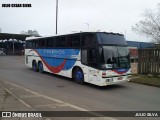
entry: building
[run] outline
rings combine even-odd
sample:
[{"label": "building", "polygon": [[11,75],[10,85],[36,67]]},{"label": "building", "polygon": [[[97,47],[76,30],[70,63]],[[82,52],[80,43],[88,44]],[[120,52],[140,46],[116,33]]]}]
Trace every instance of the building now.
[{"label": "building", "polygon": [[127,41],[128,46],[133,47],[137,47],[138,49],[149,48],[153,48],[154,47],[154,43],[149,42],[145,42],[131,41]]},{"label": "building", "polygon": [[4,33],[0,33],[0,48],[1,48],[5,49],[5,53],[8,55],[22,55],[22,51],[24,50],[24,45],[26,37],[29,37],[29,35],[15,34]]},{"label": "building", "polygon": [[139,49],[153,48],[154,47],[154,43],[145,42],[131,41],[127,41],[130,54],[131,64],[132,74],[137,74],[138,72],[138,49]]},{"label": "building", "polygon": [[31,31],[33,30],[28,30],[27,32],[25,31],[21,31],[20,34],[28,35],[33,36],[39,36],[38,32],[35,30]]},{"label": "building", "polygon": [[154,48],[155,46],[155,44],[153,43],[145,42],[131,41],[127,41],[128,46],[130,53],[131,58],[131,62],[138,62],[138,49]]}]

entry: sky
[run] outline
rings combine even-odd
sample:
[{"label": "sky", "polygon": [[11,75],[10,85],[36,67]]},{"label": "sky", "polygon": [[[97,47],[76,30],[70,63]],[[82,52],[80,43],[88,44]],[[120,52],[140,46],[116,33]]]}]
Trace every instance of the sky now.
[{"label": "sky", "polygon": [[[58,8],[59,6],[58,13],[58,34],[65,34],[70,33],[74,31],[95,31],[99,30],[109,32],[120,33],[124,34],[127,40],[131,41],[135,41],[150,42],[150,39],[135,33],[130,28],[135,25],[135,24],[142,19],[142,15],[146,9],[155,9],[157,5],[160,1],[158,0],[58,0]],[[19,31],[37,30],[40,35],[45,36],[51,36],[55,35],[56,31],[56,0],[0,0],[0,27],[2,33],[13,33],[18,34],[21,32]],[[6,8],[2,7],[2,4],[30,4],[33,6],[28,8],[20,7],[19,8],[11,7]]]}]

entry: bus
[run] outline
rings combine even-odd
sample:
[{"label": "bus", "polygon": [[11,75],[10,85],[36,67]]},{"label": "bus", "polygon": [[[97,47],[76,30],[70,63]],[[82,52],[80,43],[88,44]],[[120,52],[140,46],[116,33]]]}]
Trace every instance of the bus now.
[{"label": "bus", "polygon": [[84,82],[93,84],[99,86],[104,86],[122,83],[122,82],[129,81],[131,77],[130,56],[129,51],[127,47],[127,43],[124,37],[124,35],[116,33],[100,32],[80,32],[76,33],[61,35],[52,36],[50,37],[26,38],[25,53],[25,64],[31,68],[35,71],[39,71],[40,73],[47,72],[75,79],[74,80],[82,85]]}]

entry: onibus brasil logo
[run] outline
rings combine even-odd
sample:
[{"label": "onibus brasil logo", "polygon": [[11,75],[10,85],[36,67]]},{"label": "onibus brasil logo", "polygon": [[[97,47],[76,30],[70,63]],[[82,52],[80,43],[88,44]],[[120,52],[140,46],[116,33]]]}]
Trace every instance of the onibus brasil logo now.
[{"label": "onibus brasil logo", "polygon": [[42,117],[42,114],[37,112],[2,112],[2,117],[6,118],[13,117]]}]

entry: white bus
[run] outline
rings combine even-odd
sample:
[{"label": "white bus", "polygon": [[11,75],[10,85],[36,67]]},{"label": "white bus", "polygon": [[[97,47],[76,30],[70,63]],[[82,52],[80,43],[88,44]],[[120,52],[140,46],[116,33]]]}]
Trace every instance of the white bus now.
[{"label": "white bus", "polygon": [[102,32],[82,32],[78,33],[63,35],[59,35],[50,37],[30,38],[26,38],[25,57],[25,64],[30,67],[35,71],[44,72],[44,71],[74,79],[77,82],[82,84],[85,82],[93,84],[100,86],[104,86],[109,85],[121,83],[130,80],[131,76],[131,72],[130,61],[129,51],[127,47],[127,44],[123,35],[121,34]]}]

